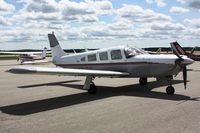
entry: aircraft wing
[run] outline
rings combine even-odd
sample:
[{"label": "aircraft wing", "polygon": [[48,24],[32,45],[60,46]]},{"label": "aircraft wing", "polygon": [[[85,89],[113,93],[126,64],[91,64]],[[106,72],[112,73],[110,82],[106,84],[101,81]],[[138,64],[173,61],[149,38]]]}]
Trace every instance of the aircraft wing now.
[{"label": "aircraft wing", "polygon": [[25,61],[21,64],[25,64],[27,65],[30,64],[28,65],[33,64],[39,64],[52,62],[53,61],[43,60],[37,60],[33,61]]},{"label": "aircraft wing", "polygon": [[25,66],[15,66],[8,70],[9,72],[17,74],[40,74],[55,75],[78,76],[87,76],[92,75],[90,76],[107,77],[116,77],[129,76],[129,73],[114,71],[97,70],[79,69],[59,68],[61,67],[54,68],[56,67],[43,67]]},{"label": "aircraft wing", "polygon": [[19,55],[23,55],[21,54],[26,55],[39,54],[43,53],[41,52],[0,52],[0,54],[6,54]]},{"label": "aircraft wing", "polygon": [[[0,54],[5,54],[18,55],[29,55],[38,54],[42,54],[42,52],[0,52]],[[52,52],[50,51],[45,52],[49,54]]]}]

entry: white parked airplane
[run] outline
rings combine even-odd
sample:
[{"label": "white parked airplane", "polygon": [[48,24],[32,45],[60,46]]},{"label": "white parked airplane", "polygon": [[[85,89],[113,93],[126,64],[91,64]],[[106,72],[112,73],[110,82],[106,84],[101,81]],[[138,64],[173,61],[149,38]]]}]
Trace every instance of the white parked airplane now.
[{"label": "white parked airplane", "polygon": [[2,54],[9,54],[18,55],[17,60],[17,61],[21,60],[21,64],[23,64],[25,62],[29,61],[29,64],[31,60],[33,64],[33,61],[40,60],[44,60],[46,57],[47,49],[45,46],[42,52],[0,52]]},{"label": "white parked airplane", "polygon": [[[91,94],[95,94],[97,90],[94,83],[92,82],[95,77],[121,77],[140,78],[139,83],[146,86],[148,77],[154,77],[158,79],[165,79],[171,81],[173,77],[173,75],[177,75],[183,69],[183,74],[184,84],[186,88],[187,77],[187,73],[186,66],[193,63],[194,61],[186,56],[167,55],[167,54],[163,55],[159,54],[160,55],[152,55],[147,53],[140,49],[127,46],[121,46],[91,51],[88,51],[83,53],[79,53],[67,55],[62,49],[59,44],[53,32],[52,34],[48,34],[49,41],[52,52],[52,62],[57,66],[61,66],[56,68],[50,67],[45,67],[23,66],[17,66],[10,69],[9,72],[13,73],[22,74],[47,74],[56,75],[56,74],[60,75],[81,76],[87,76],[84,84],[83,89],[87,90]],[[174,94],[175,91],[173,87],[169,81],[169,85],[166,89],[166,93],[170,95]]]}]

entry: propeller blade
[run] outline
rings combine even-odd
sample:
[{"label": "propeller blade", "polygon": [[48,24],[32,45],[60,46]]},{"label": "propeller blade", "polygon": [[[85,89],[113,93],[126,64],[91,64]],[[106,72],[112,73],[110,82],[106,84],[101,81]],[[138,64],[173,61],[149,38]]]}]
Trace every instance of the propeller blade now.
[{"label": "propeller blade", "polygon": [[184,86],[186,90],[187,80],[187,70],[186,66],[183,66],[182,70],[183,72],[183,74]]}]

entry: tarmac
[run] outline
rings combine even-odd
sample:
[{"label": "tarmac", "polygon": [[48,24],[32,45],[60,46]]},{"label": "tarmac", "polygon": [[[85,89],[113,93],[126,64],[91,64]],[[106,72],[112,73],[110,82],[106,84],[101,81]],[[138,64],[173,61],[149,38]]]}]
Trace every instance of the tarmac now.
[{"label": "tarmac", "polygon": [[[0,61],[0,133],[62,133],[115,133],[172,133],[199,133],[200,129],[200,62],[196,62],[188,67],[188,79],[187,88],[185,91],[181,72],[176,78],[174,78],[173,83],[176,91],[174,95],[168,95],[164,92],[168,84],[161,82],[157,82],[155,78],[149,78],[147,86],[140,86],[137,78],[96,78],[94,81],[98,89],[97,95],[89,95],[86,91],[81,89],[84,82],[85,77],[79,77],[39,75],[19,75],[6,72],[10,67],[17,65],[17,63],[14,59],[9,61]],[[40,65],[38,66],[54,66],[49,63]]]}]

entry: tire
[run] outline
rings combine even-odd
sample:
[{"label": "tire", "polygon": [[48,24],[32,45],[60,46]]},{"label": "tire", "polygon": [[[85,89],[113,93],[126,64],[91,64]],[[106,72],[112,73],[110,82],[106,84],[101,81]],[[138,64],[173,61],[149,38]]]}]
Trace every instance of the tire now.
[{"label": "tire", "polygon": [[173,95],[175,91],[174,87],[172,86],[168,86],[166,89],[166,93],[169,95]]},{"label": "tire", "polygon": [[139,80],[139,84],[142,85],[147,85],[147,78],[140,78]]},{"label": "tire", "polygon": [[97,90],[95,84],[92,82],[90,85],[90,89],[88,89],[88,93],[94,95],[96,94]]}]

